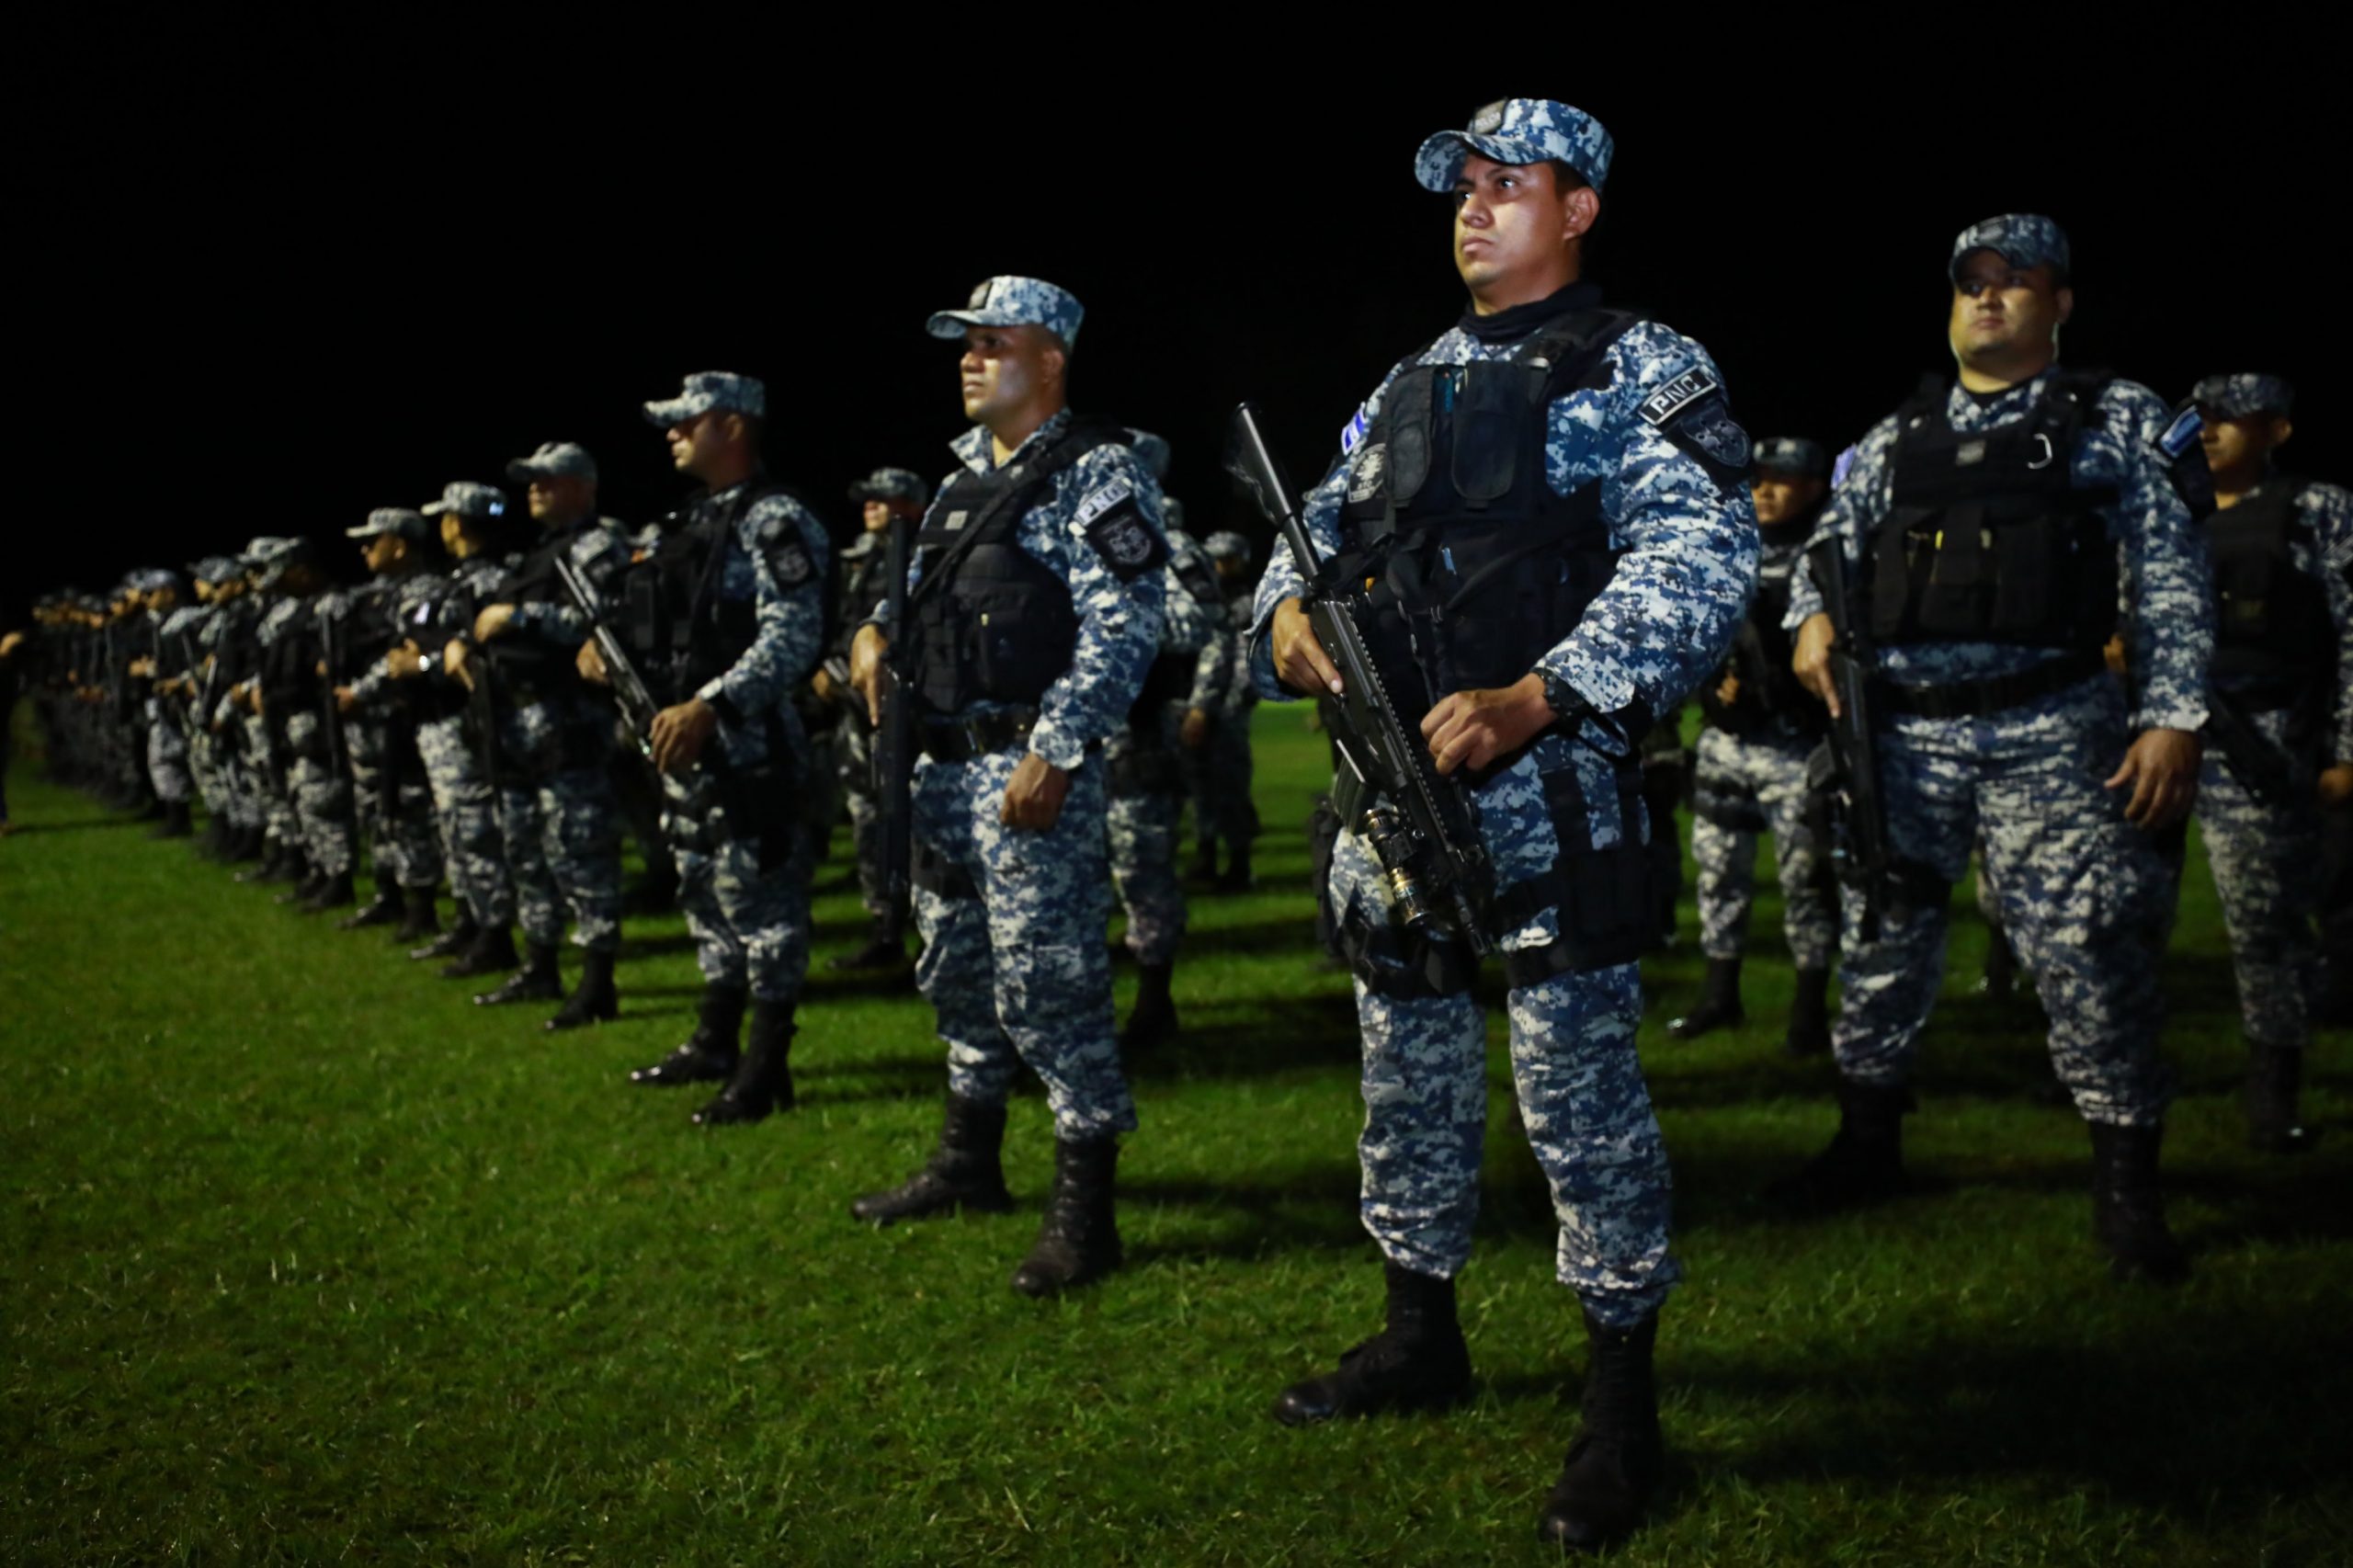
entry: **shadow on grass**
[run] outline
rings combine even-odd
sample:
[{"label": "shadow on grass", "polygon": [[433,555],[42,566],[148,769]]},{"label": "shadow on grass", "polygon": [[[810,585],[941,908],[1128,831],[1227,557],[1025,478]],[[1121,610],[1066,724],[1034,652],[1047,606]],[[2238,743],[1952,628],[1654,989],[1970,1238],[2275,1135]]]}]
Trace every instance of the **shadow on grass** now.
[{"label": "shadow on grass", "polygon": [[1678,1361],[1667,1380],[1768,1413],[1774,1440],[1763,1452],[1722,1460],[1749,1484],[1837,1479],[1910,1490],[1996,1476],[2040,1475],[2057,1488],[2097,1487],[2159,1513],[2195,1507],[2205,1525],[2260,1522],[2282,1499],[2302,1500],[2342,1484],[2330,1477],[2344,1450],[2346,1403],[2353,1398],[2353,1345],[2342,1327],[2188,1311],[2162,1335],[2098,1343],[2067,1343],[2063,1321],[2023,1325],[2047,1331],[2044,1344],[1992,1346],[1977,1338],[1947,1338],[1893,1348],[1881,1344],[1842,1356],[1828,1345],[1802,1365],[1775,1365],[1711,1350]]},{"label": "shadow on grass", "polygon": [[1316,1167],[1275,1183],[1256,1183],[1181,1176],[1121,1183],[1121,1202],[1197,1211],[1215,1224],[1219,1233],[1130,1246],[1128,1258],[1135,1266],[1159,1260],[1253,1259],[1293,1250],[1370,1249],[1370,1244],[1358,1219],[1357,1174],[1353,1162]]}]

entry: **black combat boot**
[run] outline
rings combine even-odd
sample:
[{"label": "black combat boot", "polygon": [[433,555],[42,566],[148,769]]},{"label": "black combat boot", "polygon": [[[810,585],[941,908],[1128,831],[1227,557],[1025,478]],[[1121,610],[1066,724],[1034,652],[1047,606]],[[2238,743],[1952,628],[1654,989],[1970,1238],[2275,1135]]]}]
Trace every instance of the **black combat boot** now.
[{"label": "black combat boot", "polygon": [[630,1082],[647,1086],[675,1086],[697,1082],[723,1081],[732,1077],[741,1056],[739,1036],[749,996],[743,988],[707,984],[699,1004],[698,1025],[690,1037],[658,1062],[630,1072]]},{"label": "black combat boot", "polygon": [[1152,1048],[1176,1035],[1179,1025],[1170,992],[1174,962],[1139,965],[1140,982],[1137,1003],[1117,1040],[1123,1051]]},{"label": "black combat boot", "polygon": [[753,1003],[745,1049],[723,1090],[694,1114],[693,1122],[702,1127],[755,1123],[775,1111],[791,1109],[795,1096],[789,1069],[790,1044],[795,1033],[793,1003],[760,1001]]},{"label": "black combat boot", "polygon": [[1831,1022],[1827,996],[1830,976],[1827,968],[1801,969],[1796,971],[1791,1014],[1785,1040],[1785,1052],[1791,1057],[1804,1057],[1821,1054],[1831,1048]]},{"label": "black combat boot", "polygon": [[468,952],[482,940],[482,931],[460,901],[452,925],[429,942],[410,951],[409,956],[412,960],[424,960],[440,958],[456,958]]},{"label": "black combat boot", "polygon": [[1000,1213],[1013,1207],[1001,1166],[1001,1148],[1007,1116],[1004,1106],[986,1107],[951,1095],[948,1097],[939,1143],[923,1167],[899,1187],[857,1199],[851,1205],[852,1216],[878,1226],[967,1209]]},{"label": "black combat boot", "polygon": [[1218,879],[1219,869],[1216,840],[1202,839],[1198,845],[1195,858],[1189,875],[1192,880],[1204,884],[1213,884]]},{"label": "black combat boot", "polygon": [[1454,1281],[1414,1272],[1392,1261],[1384,1264],[1387,1294],[1385,1327],[1382,1332],[1344,1352],[1335,1371],[1285,1388],[1271,1411],[1283,1425],[1298,1426],[1345,1415],[1365,1415],[1393,1410],[1440,1409],[1457,1403],[1470,1392],[1471,1371],[1466,1345],[1458,1322]]},{"label": "black combat boot", "polygon": [[165,840],[189,837],[193,832],[189,802],[185,800],[163,802],[161,822],[145,835],[152,840]]},{"label": "black combat boot", "polygon": [[1252,866],[1252,844],[1246,840],[1233,846],[1226,871],[1216,879],[1213,885],[1217,892],[1228,893],[1242,893],[1253,891],[1256,885]]},{"label": "black combat boot", "polygon": [[347,870],[341,873],[322,873],[312,894],[299,904],[300,912],[308,915],[321,914],[337,908],[348,907],[358,902],[351,874]]},{"label": "black combat boot", "polygon": [[2301,1122],[2299,1104],[2303,1050],[2252,1044],[2246,1090],[2249,1147],[2266,1153],[2300,1153],[2313,1147],[2317,1139]]},{"label": "black combat boot", "polygon": [[2160,1284],[2177,1283],[2189,1274],[2188,1258],[2166,1224],[2158,1180],[2158,1160],[2162,1127],[2122,1127],[2095,1121],[2088,1123],[2094,1153],[2094,1234],[2109,1256],[2111,1275],[2119,1280],[2144,1279]]},{"label": "black combat boot", "polygon": [[1057,1139],[1054,1180],[1036,1242],[1011,1278],[1017,1292],[1035,1298],[1047,1297],[1090,1283],[1116,1269],[1122,1261],[1122,1248],[1117,1227],[1114,1195],[1118,1146],[1116,1136],[1107,1135],[1081,1141]]},{"label": "black combat boot", "polygon": [[389,871],[381,868],[376,872],[376,892],[371,901],[337,923],[337,929],[349,930],[397,923],[402,917],[404,909],[402,891]]},{"label": "black combat boot", "polygon": [[226,859],[230,863],[246,863],[259,860],[266,852],[264,831],[257,827],[233,828]]},{"label": "black combat boot", "polygon": [[560,1011],[542,1024],[545,1031],[559,1032],[618,1018],[618,994],[613,976],[617,954],[610,950],[589,950],[585,954],[583,973],[579,984],[564,1000]]},{"label": "black combat boot", "polygon": [[[467,979],[517,969],[522,960],[516,949],[511,929],[502,926],[478,928],[472,939],[459,953],[454,960],[438,971],[442,979]],[[552,994],[561,995],[560,983]]]},{"label": "black combat boot", "polygon": [[874,935],[862,948],[850,954],[839,956],[828,961],[829,970],[844,971],[896,968],[906,961],[904,936],[897,921],[879,918],[874,924]]},{"label": "black combat boot", "polygon": [[[563,997],[555,946],[529,943],[527,955],[520,966],[503,984],[474,996],[475,1005],[494,1006],[530,1001],[558,1000]],[[511,951],[511,937],[502,931],[499,935],[506,939]]]},{"label": "black combat boot", "polygon": [[293,886],[273,897],[273,903],[279,905],[300,906],[306,903],[320,892],[329,879],[324,871],[306,861],[300,861],[302,867]]},{"label": "black combat boot", "polygon": [[1901,1119],[1915,1104],[1905,1086],[1862,1084],[1842,1078],[1837,1089],[1841,1113],[1840,1127],[1826,1149],[1802,1168],[1768,1187],[1768,1197],[1787,1208],[1808,1212],[1825,1212],[1867,1203],[1895,1195],[1905,1186],[1901,1153]]},{"label": "black combat boot", "polygon": [[1632,1327],[1610,1329],[1586,1313],[1589,1358],[1581,1405],[1581,1426],[1538,1523],[1539,1537],[1550,1545],[1594,1551],[1625,1536],[1635,1527],[1662,1474],[1664,1455],[1652,1361],[1657,1322],[1655,1312]]},{"label": "black combat boot", "polygon": [[267,838],[266,833],[260,833],[261,847],[255,864],[237,873],[234,880],[242,884],[258,884],[286,881],[290,875],[300,875],[300,862],[293,858],[290,847],[283,842]]},{"label": "black combat boot", "polygon": [[218,863],[226,859],[232,840],[232,832],[223,817],[216,812],[208,817],[207,826],[192,847],[201,858]]},{"label": "black combat boot", "polygon": [[1670,1022],[1669,1030],[1677,1039],[1693,1040],[1717,1028],[1736,1026],[1745,1021],[1740,993],[1741,959],[1725,960],[1709,959],[1701,1003],[1689,1013]]},{"label": "black combat boot", "polygon": [[1975,988],[1979,994],[1999,1001],[2014,999],[2018,992],[2018,965],[2015,948],[2005,930],[1997,928],[1992,932],[1984,970]]},{"label": "black combat boot", "polygon": [[401,921],[392,938],[392,945],[404,947],[421,938],[438,934],[441,928],[438,921],[435,887],[426,887],[401,889],[403,912]]}]

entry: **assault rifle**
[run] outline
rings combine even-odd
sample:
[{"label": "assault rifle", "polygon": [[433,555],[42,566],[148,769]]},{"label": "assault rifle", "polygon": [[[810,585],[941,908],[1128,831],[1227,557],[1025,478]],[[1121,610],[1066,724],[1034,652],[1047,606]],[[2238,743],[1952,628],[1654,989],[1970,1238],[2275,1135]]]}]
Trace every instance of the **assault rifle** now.
[{"label": "assault rifle", "polygon": [[1406,672],[1383,672],[1376,664],[1359,621],[1370,611],[1364,584],[1332,584],[1258,427],[1254,408],[1246,401],[1237,408],[1227,466],[1286,541],[1307,591],[1302,599],[1317,640],[1341,675],[1343,693],[1324,705],[1335,750],[1369,804],[1353,826],[1367,841],[1381,865],[1395,920],[1408,928],[1434,937],[1456,939],[1481,957],[1494,947],[1486,927],[1495,876],[1461,782],[1438,773],[1416,726],[1405,722],[1391,695],[1392,677]]},{"label": "assault rifle", "polygon": [[[871,750],[873,786],[881,826],[880,873],[886,907],[894,912],[905,908],[912,893],[912,790],[916,745],[915,704],[904,675],[887,654],[880,676],[879,716]],[[884,569],[886,575],[886,620],[902,647],[908,643],[910,629],[905,625],[910,546],[915,521],[894,516],[889,526]]]},{"label": "assault rifle", "polygon": [[2203,733],[2214,742],[2234,778],[2259,803],[2276,809],[2289,805],[2295,796],[2294,781],[2289,757],[2262,733],[2246,710],[2228,692],[2211,686],[2208,694],[2208,720]]},{"label": "assault rifle", "polygon": [[1829,654],[1829,670],[1841,713],[1831,721],[1826,741],[1809,766],[1809,786],[1828,801],[1832,819],[1831,855],[1841,880],[1861,900],[1860,930],[1863,940],[1876,940],[1894,877],[1868,691],[1872,654],[1856,605],[1842,541],[1833,536],[1812,548],[1807,559],[1836,635]]},{"label": "assault rifle", "polygon": [[348,753],[335,688],[339,679],[342,648],[333,596],[324,596],[316,610],[324,673],[321,677],[321,734],[325,764],[331,778],[340,780],[348,774]]},{"label": "assault rifle", "polygon": [[576,567],[559,553],[551,562],[563,587],[589,623],[593,638],[623,717],[641,754],[652,760],[651,733],[660,707],[618,637],[606,622],[597,598]]}]

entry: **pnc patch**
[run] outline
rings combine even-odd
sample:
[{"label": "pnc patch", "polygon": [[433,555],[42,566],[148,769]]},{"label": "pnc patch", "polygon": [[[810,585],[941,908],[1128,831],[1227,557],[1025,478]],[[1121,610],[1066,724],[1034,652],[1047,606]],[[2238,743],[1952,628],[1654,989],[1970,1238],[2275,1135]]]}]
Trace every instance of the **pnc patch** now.
[{"label": "pnc patch", "polygon": [[1643,417],[1656,428],[1663,428],[1679,415],[1711,394],[1722,391],[1721,381],[1705,368],[1696,366],[1681,373],[1644,398],[1640,407]]}]

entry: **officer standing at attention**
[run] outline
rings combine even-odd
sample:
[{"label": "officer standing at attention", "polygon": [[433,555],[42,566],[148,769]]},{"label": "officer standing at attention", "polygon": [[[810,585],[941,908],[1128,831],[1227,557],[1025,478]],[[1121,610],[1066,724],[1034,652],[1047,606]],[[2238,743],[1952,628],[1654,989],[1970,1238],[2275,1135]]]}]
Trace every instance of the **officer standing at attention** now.
[{"label": "officer standing at attention", "polygon": [[[2196,811],[2230,937],[2250,1059],[2247,1086],[2250,1142],[2266,1153],[2296,1153],[2313,1142],[2298,1115],[2302,1066],[2312,1031],[2306,1010],[2317,967],[2315,927],[2322,855],[2322,811],[2353,803],[2353,494],[2339,486],[2293,477],[2277,468],[2275,454],[2292,434],[2293,389],[2277,375],[2234,374],[2202,380],[2192,392],[2219,510],[2207,521],[2220,614],[2211,677],[2217,708],[2226,703],[2252,733],[2239,743],[2250,756],[2234,756],[2209,738]],[[2269,775],[2251,785],[2240,768]]]},{"label": "officer standing at attention", "polygon": [[438,518],[443,547],[453,562],[447,570],[403,581],[396,607],[404,638],[356,688],[363,700],[370,699],[373,678],[390,682],[415,717],[419,746],[458,916],[446,933],[410,952],[412,960],[449,959],[440,977],[459,980],[515,969],[519,962],[511,930],[517,901],[506,866],[483,730],[469,689],[448,661],[448,644],[470,634],[476,614],[513,562],[499,551],[508,502],[494,486],[460,481],[447,484],[441,496],[421,508],[428,518]]},{"label": "officer standing at attention", "polygon": [[310,540],[279,538],[256,554],[265,565],[264,589],[277,593],[256,632],[263,661],[255,691],[266,734],[281,771],[284,810],[281,830],[301,845],[310,873],[297,888],[276,902],[295,904],[302,913],[319,913],[355,903],[352,877],[356,848],[349,781],[339,756],[331,756],[322,711],[328,692],[322,675],[322,615],[333,613],[333,597]]},{"label": "officer standing at attention", "polygon": [[[706,486],[621,589],[623,632],[661,710],[649,738],[668,803],[663,826],[678,870],[678,900],[694,939],[705,987],[695,1034],[661,1062],[631,1074],[633,1082],[655,1086],[722,1079],[725,1087],[693,1117],[702,1126],[753,1122],[794,1104],[787,1061],[810,950],[810,884],[817,846],[804,831],[801,805],[819,766],[793,699],[807,683],[824,645],[830,540],[809,505],[767,474],[759,454],[766,391],[758,380],[722,371],[688,375],[677,398],[642,404],[647,419],[665,432],[675,468]],[[582,673],[600,684],[610,676],[593,642],[579,653]],[[751,1016],[747,1047],[737,1046],[748,1000]]]},{"label": "officer standing at attention", "polygon": [[949,1094],[938,1148],[903,1186],[858,1199],[851,1212],[877,1225],[969,1208],[1008,1209],[1000,1160],[1006,1101],[1020,1064],[1044,1080],[1057,1133],[1054,1186],[1036,1244],[1012,1278],[1016,1290],[1040,1297],[1097,1278],[1121,1260],[1112,1194],[1119,1135],[1137,1126],[1116,1042],[1106,930],[1109,904],[1103,744],[1127,720],[1158,645],[1165,584],[1159,491],[1119,426],[1076,417],[1067,408],[1067,369],[1083,309],[1068,291],[1032,278],[995,277],[978,286],[966,309],[933,314],[927,331],[965,344],[960,363],[964,413],[977,423],[953,444],[961,466],[935,497],[917,537],[903,625],[867,624],[853,642],[852,679],[880,720],[880,677],[885,654],[919,714],[914,799],[915,908],[925,947],[916,973],[949,1049]]},{"label": "officer standing at attention", "polygon": [[[1591,1346],[1582,1424],[1538,1526],[1547,1541],[1590,1548],[1632,1529],[1663,1464],[1651,1361],[1659,1309],[1680,1272],[1668,1253],[1669,1166],[1634,1048],[1641,1005],[1635,960],[1651,931],[1637,741],[1719,663],[1756,576],[1756,536],[1746,483],[1749,449],[1706,350],[1661,324],[1608,310],[1582,269],[1613,146],[1601,124],[1566,103],[1518,98],[1481,108],[1468,131],[1434,134],[1415,156],[1419,183],[1454,199],[1454,260],[1472,299],[1459,323],[1392,370],[1343,432],[1341,463],[1308,497],[1304,515],[1336,581],[1376,576],[1398,589],[1397,608],[1377,610],[1370,634],[1392,665],[1422,675],[1391,689],[1444,774],[1463,776],[1497,882],[1492,921],[1509,987],[1510,1048],[1519,1107],[1559,1216],[1558,1278],[1580,1297]],[[1392,926],[1381,868],[1359,830],[1362,801],[1344,804],[1329,890],[1356,981],[1363,1047],[1362,1217],[1387,1259],[1387,1325],[1327,1374],[1286,1388],[1273,1411],[1287,1425],[1461,1399],[1471,1380],[1452,1282],[1470,1255],[1486,1113],[1485,1033],[1467,949]],[[1342,689],[1302,607],[1296,565],[1282,553],[1259,583],[1251,655],[1262,696],[1289,699]]]},{"label": "officer standing at attention", "polygon": [[[1250,542],[1239,533],[1221,529],[1202,541],[1228,602],[1228,623],[1216,646],[1202,653],[1203,674],[1223,671],[1223,685],[1213,685],[1184,717],[1180,733],[1188,792],[1193,803],[1198,850],[1193,875],[1222,892],[1246,892],[1255,886],[1251,856],[1260,824],[1252,795],[1254,770],[1249,722],[1256,699],[1243,640],[1255,582]],[[1221,876],[1217,850],[1221,839],[1228,850],[1227,870]]]},{"label": "officer standing at attention", "polygon": [[[2164,888],[2150,837],[2188,812],[2196,790],[2214,618],[2205,550],[2184,496],[2205,483],[2193,431],[2147,389],[2105,373],[2060,367],[2058,335],[2075,306],[2067,238],[2049,217],[2012,214],[1972,225],[1953,244],[1948,335],[1960,384],[1933,381],[1865,436],[1814,536],[1838,540],[1854,570],[1856,623],[1869,628],[1893,887],[1878,939],[1863,943],[1851,898],[1834,1047],[1841,1074],[1839,1132],[1824,1154],[1775,1189],[1784,1201],[1816,1210],[1867,1200],[1901,1187],[1901,1118],[1913,1105],[1905,1082],[1942,974],[1950,889],[1980,846],[2009,933],[2048,1012],[2054,1068],[2091,1128],[2096,1232],[2119,1278],[2181,1278],[2188,1265],[2163,1216],[2157,1159],[2168,1079],[2157,1057],[2156,952],[2144,937]],[[1790,613],[1798,676],[1837,714],[1827,657],[1836,632],[1811,573],[1795,580]],[[2133,711],[2103,660],[2121,599],[2131,603]]]},{"label": "officer standing at attention", "polygon": [[[1119,1038],[1123,1050],[1146,1049],[1173,1036],[1179,1028],[1171,991],[1176,956],[1188,916],[1179,870],[1179,836],[1184,800],[1180,756],[1183,716],[1199,706],[1222,676],[1213,662],[1227,619],[1224,599],[1210,559],[1181,528],[1179,503],[1163,494],[1164,537],[1167,546],[1159,650],[1128,720],[1106,744],[1108,849],[1114,890],[1127,917],[1125,944],[1140,970],[1137,1003]],[[1135,430],[1130,446],[1157,483],[1164,481],[1171,454],[1164,437]]]},{"label": "officer standing at attention", "polygon": [[863,700],[847,687],[848,644],[857,628],[884,595],[889,532],[894,527],[911,528],[919,523],[930,494],[929,484],[910,470],[885,467],[849,488],[849,498],[862,507],[862,532],[841,554],[840,632],[813,682],[818,696],[839,710],[834,747],[837,775],[848,806],[860,899],[874,925],[871,938],[860,950],[833,959],[827,967],[839,971],[901,966],[905,960],[906,900],[891,898],[883,882],[882,839],[873,778],[873,727]]},{"label": "officer standing at attention", "polygon": [[1830,456],[1812,439],[1783,437],[1756,442],[1751,490],[1761,540],[1757,587],[1724,668],[1699,694],[1707,722],[1699,738],[1692,849],[1698,869],[1697,903],[1707,974],[1704,999],[1691,1013],[1669,1024],[1675,1037],[1688,1040],[1744,1019],[1739,983],[1745,941],[1753,905],[1757,832],[1768,827],[1774,837],[1784,929],[1797,973],[1785,1048],[1794,1056],[1828,1050],[1827,985],[1839,915],[1831,868],[1808,821],[1807,764],[1824,734],[1823,708],[1798,682],[1790,667],[1791,642],[1783,627],[1791,580],[1828,487]]},{"label": "officer standing at attention", "polygon": [[[548,443],[507,466],[509,479],[528,484],[529,513],[542,531],[474,620],[471,642],[458,639],[446,651],[453,667],[490,684],[496,732],[494,752],[500,826],[527,947],[523,966],[504,984],[475,998],[484,1005],[564,997],[547,1030],[574,1028],[619,1016],[614,971],[620,934],[620,837],[619,806],[608,767],[614,740],[609,708],[585,690],[574,659],[590,634],[588,619],[569,600],[551,563],[561,555],[601,595],[631,557],[631,540],[616,523],[597,514],[597,469],[588,452],[574,443]],[[585,955],[581,983],[567,998],[561,988],[557,955],[568,911]],[[477,651],[488,653],[488,669],[470,669]]]},{"label": "officer standing at attention", "polygon": [[390,878],[391,894],[343,923],[347,926],[397,923],[392,941],[403,946],[439,933],[435,894],[444,870],[441,839],[418,736],[424,708],[404,699],[414,686],[392,682],[383,674],[387,661],[412,632],[418,609],[435,591],[428,556],[436,532],[431,519],[413,507],[375,508],[364,525],[345,531],[358,542],[376,587],[363,617],[365,647],[353,648],[360,674],[335,692],[339,708],[348,718],[355,789],[363,800],[378,876]]}]

